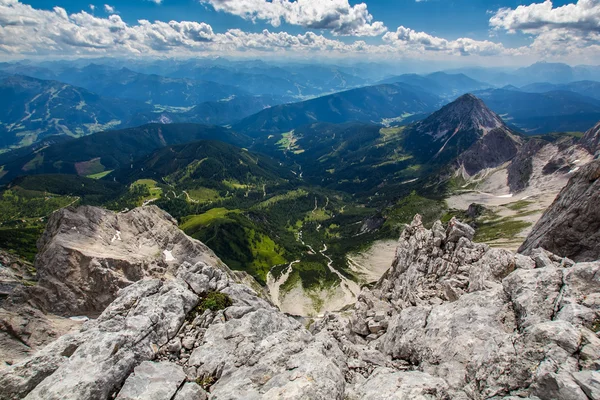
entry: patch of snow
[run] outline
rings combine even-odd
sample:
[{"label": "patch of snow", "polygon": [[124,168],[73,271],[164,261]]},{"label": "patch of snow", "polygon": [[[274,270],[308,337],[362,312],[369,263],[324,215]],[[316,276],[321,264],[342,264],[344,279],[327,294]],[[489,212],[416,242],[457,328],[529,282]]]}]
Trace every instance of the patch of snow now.
[{"label": "patch of snow", "polygon": [[415,182],[419,180],[419,178],[414,178],[416,179],[408,180],[400,183],[403,184],[401,185],[411,183]]},{"label": "patch of snow", "polygon": [[576,167],[574,168],[567,173],[570,174],[577,172],[580,168],[581,167]]},{"label": "patch of snow", "polygon": [[165,257],[165,261],[167,262],[176,261],[175,257],[173,256],[171,251],[167,250],[164,250],[163,252]]},{"label": "patch of snow", "polygon": [[112,244],[115,240],[122,241],[121,237],[121,233],[118,229],[113,237],[112,237],[111,242]]},{"label": "patch of snow", "polygon": [[86,316],[73,316],[68,318],[70,319],[70,320],[78,322],[85,322],[89,321],[89,318]]},{"label": "patch of snow", "polygon": [[497,196],[495,197],[502,198],[512,198],[513,196],[512,192],[511,194],[509,194]]}]

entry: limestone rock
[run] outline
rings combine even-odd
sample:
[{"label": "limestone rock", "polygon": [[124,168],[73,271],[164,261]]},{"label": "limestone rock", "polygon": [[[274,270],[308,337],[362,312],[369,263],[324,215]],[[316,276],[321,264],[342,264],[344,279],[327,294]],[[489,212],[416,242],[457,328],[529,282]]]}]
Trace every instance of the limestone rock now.
[{"label": "limestone rock", "polygon": [[181,389],[179,390],[173,400],[207,400],[208,398],[206,391],[197,384],[193,382],[190,382],[183,385]]},{"label": "limestone rock", "polygon": [[541,247],[551,252],[564,257],[568,257],[576,261],[592,261],[600,259],[600,197],[600,159],[588,164],[575,173],[550,207],[544,213],[518,251],[528,255],[535,249]]},{"label": "limestone rock", "polygon": [[0,372],[0,382],[3,388],[2,398],[22,398],[26,393],[28,399],[91,399],[106,399],[115,388],[119,387],[135,366],[144,361],[152,359],[159,347],[167,344],[176,334],[187,313],[197,304],[198,297],[181,281],[142,280],[120,291],[118,298],[94,321],[90,321],[79,333],[65,336],[28,360]]},{"label": "limestone rock", "polygon": [[585,147],[589,151],[593,154],[598,154],[600,151],[600,122],[584,134],[581,140],[581,145]]},{"label": "limestone rock", "polygon": [[119,400],[171,400],[186,377],[181,367],[171,363],[157,363],[146,361],[135,367],[133,374],[128,377],[116,398]]},{"label": "limestone rock", "polygon": [[580,386],[581,388],[590,399],[600,399],[600,372],[596,371],[583,371],[572,373],[575,380]]},{"label": "limestone rock", "polygon": [[119,290],[145,277],[161,277],[170,266],[174,268],[184,261],[192,263],[204,261],[221,268],[226,269],[212,251],[200,242],[189,237],[179,230],[175,220],[166,213],[155,206],[140,207],[125,213],[115,213],[96,207],[83,206],[76,209],[67,208],[59,210],[50,217],[46,230],[38,243],[39,251],[35,265],[38,271],[39,285],[25,289],[24,298],[46,311],[69,316],[100,312],[114,300]]}]

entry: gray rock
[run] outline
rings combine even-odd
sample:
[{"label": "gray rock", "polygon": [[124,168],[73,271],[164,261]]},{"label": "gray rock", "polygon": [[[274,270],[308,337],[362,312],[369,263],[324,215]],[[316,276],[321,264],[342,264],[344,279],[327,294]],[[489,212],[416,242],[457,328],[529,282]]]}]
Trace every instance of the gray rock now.
[{"label": "gray rock", "polygon": [[178,229],[176,221],[168,214],[155,206],[140,207],[125,213],[116,213],[95,207],[83,206],[78,208],[63,208],[50,217],[45,231],[38,243],[39,249],[35,266],[38,272],[39,282],[37,286],[25,288],[18,296],[46,311],[68,316],[102,312],[115,298],[119,290],[145,277],[160,277],[170,268],[176,268],[184,261],[194,264],[198,261],[203,261],[219,268],[228,269],[203,243],[189,237]]},{"label": "gray rock", "polygon": [[190,337],[186,337],[181,341],[182,345],[185,349],[190,350],[194,348],[195,340],[196,342],[195,338]]},{"label": "gray rock", "polygon": [[541,247],[551,252],[578,262],[585,261],[592,261],[600,259],[600,206],[600,159],[589,163],[575,173],[557,197],[554,202],[544,213],[518,251],[528,255],[535,249]]},{"label": "gray rock", "polygon": [[363,383],[346,397],[350,400],[360,400],[364,399],[383,400],[390,400],[394,399],[401,400],[449,400],[448,387],[444,380],[419,371],[401,372],[386,368],[379,368]]},{"label": "gray rock", "polygon": [[572,374],[574,379],[578,383],[581,388],[590,399],[600,399],[600,372],[596,371],[580,371]]},{"label": "gray rock", "polygon": [[207,400],[208,396],[205,390],[197,384],[193,382],[190,382],[183,385],[183,387],[179,390],[173,400]]},{"label": "gray rock", "polygon": [[164,362],[160,363],[146,361],[134,368],[134,373],[129,376],[116,398],[119,400],[171,400],[186,377],[181,367],[174,364]]},{"label": "gray rock", "polygon": [[448,242],[458,242],[459,239],[463,237],[467,238],[468,240],[472,240],[476,231],[470,226],[459,221],[455,217],[449,222],[446,234]]},{"label": "gray rock", "polygon": [[[111,392],[122,384],[134,367],[144,361],[154,358],[160,347],[166,345],[177,333],[186,315],[198,303],[198,297],[181,281],[142,280],[119,292],[119,296],[100,316],[97,320],[89,322],[81,332],[62,338],[30,359],[0,372],[0,381],[4,386],[3,394],[8,398],[20,398],[27,393],[27,399],[61,400],[78,399],[106,399]],[[47,353],[53,349],[58,352],[52,354]]]}]

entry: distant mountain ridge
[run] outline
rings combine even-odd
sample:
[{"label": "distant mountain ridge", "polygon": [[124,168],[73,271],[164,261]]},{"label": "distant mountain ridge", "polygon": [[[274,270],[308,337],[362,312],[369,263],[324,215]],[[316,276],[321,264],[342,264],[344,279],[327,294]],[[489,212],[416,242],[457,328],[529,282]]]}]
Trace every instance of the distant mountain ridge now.
[{"label": "distant mountain ridge", "polygon": [[433,111],[440,102],[439,97],[403,84],[385,84],[354,89],[325,96],[303,102],[281,105],[266,109],[233,125],[234,130],[253,136],[259,136],[263,134],[286,132],[306,124],[318,122],[341,123],[353,121],[364,122],[380,123],[385,119],[400,119],[415,114]]},{"label": "distant mountain ridge", "polygon": [[12,146],[26,146],[50,135],[67,135],[75,137],[126,125],[130,118],[137,113],[147,113],[152,111],[152,107],[144,103],[127,100],[101,97],[84,89],[60,82],[44,80],[18,75],[13,75],[0,80],[0,148]]},{"label": "distant mountain ridge", "polygon": [[475,80],[462,73],[456,74],[450,74],[442,72],[437,72],[427,75],[407,74],[391,77],[379,82],[380,84],[393,83],[403,83],[411,85],[433,94],[444,97],[451,97],[474,91],[492,87],[490,84]]},{"label": "distant mountain ridge", "polygon": [[479,97],[493,110],[504,117],[506,122],[529,134],[541,134],[560,131],[586,131],[600,119],[600,100],[589,97],[570,91],[556,91],[541,93],[531,93],[522,91],[501,89],[489,89],[473,93]]}]

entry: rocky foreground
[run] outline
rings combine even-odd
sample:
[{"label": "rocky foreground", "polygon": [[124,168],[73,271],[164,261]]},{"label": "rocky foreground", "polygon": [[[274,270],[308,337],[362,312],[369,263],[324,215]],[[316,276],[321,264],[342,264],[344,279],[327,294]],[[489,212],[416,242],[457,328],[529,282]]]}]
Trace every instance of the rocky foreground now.
[{"label": "rocky foreground", "polygon": [[[65,211],[70,218],[56,218],[54,228],[46,234],[41,246],[53,242],[56,254],[82,254],[81,242],[106,246],[106,258],[101,246],[87,256],[99,262],[94,271],[103,273],[116,285],[122,285],[99,316],[54,341],[30,357],[0,371],[0,398],[7,399],[302,399],[600,399],[600,261],[576,262],[536,247],[526,256],[472,242],[474,229],[456,220],[425,229],[419,216],[403,231],[392,266],[372,289],[363,289],[353,308],[330,314],[316,321],[303,321],[282,313],[247,284],[247,279],[228,270],[207,248],[179,233],[169,218],[154,207],[145,207],[128,216],[107,217],[113,225],[91,224],[77,240],[73,233],[84,221],[78,217],[104,212],[89,208]],[[46,284],[45,289],[17,291],[9,300],[10,307],[47,306],[41,293],[61,294]],[[143,243],[153,249],[136,266],[153,265],[152,273],[142,273],[137,280],[123,274]],[[99,307],[86,292],[76,291],[65,281],[66,294],[74,296],[77,313]],[[60,258],[70,272],[63,280],[87,270],[91,262],[79,263],[76,257]],[[138,232],[127,241],[107,237],[117,227],[120,232]],[[61,271],[55,267],[42,269],[50,283]],[[69,305],[62,305],[57,309],[69,317]],[[146,234],[139,227],[163,227]]]}]

